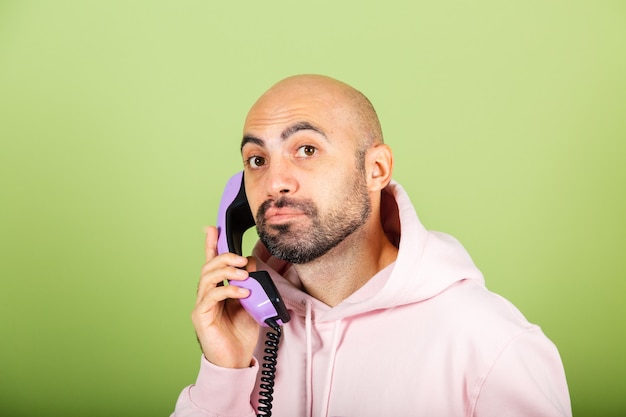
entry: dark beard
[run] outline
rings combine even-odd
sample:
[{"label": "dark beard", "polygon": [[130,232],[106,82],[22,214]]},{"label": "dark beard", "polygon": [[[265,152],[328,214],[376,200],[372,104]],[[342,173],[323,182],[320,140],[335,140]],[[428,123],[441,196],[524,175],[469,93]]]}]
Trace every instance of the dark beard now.
[{"label": "dark beard", "polygon": [[[365,224],[371,213],[371,205],[364,178],[357,176],[357,180],[346,192],[344,201],[327,214],[320,216],[317,206],[309,199],[303,200],[283,197],[273,202],[269,200],[264,202],[258,210],[256,221],[259,238],[273,256],[282,260],[295,264],[306,264],[324,255]],[[290,223],[269,226],[265,225],[265,213],[273,203],[276,208],[288,207],[296,209],[303,213],[311,220],[311,224],[299,230],[294,229],[294,225]]]}]

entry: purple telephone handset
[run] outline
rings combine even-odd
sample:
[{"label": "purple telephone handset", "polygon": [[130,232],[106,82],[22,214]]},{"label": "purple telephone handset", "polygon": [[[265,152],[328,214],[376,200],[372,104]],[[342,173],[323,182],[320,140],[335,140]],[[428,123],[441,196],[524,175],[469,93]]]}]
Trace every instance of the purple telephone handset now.
[{"label": "purple telephone handset", "polygon": [[[244,232],[255,224],[246,196],[243,180],[243,172],[239,172],[230,178],[225,188],[220,204],[217,221],[218,235],[217,249],[219,254],[230,252],[242,255],[242,243]],[[250,295],[244,299],[240,299],[241,304],[252,317],[262,326],[269,327],[267,320],[274,320],[279,326],[289,321],[290,317],[281,297],[267,271],[249,272],[249,277],[242,281],[236,281],[236,285],[250,290]]]}]

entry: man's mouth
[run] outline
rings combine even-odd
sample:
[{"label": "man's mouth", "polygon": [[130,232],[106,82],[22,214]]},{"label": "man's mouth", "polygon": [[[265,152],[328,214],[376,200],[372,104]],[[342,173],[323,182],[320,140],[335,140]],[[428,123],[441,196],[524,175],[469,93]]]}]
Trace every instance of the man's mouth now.
[{"label": "man's mouth", "polygon": [[280,227],[286,227],[292,222],[298,219],[305,217],[313,220],[317,216],[317,211],[315,205],[311,201],[288,198],[284,197],[275,201],[269,200],[265,201],[260,207],[257,213],[257,225],[264,225]]},{"label": "man's mouth", "polygon": [[277,224],[289,222],[298,217],[305,215],[305,213],[301,210],[289,207],[285,207],[279,208],[272,206],[266,210],[263,217],[266,224]]}]

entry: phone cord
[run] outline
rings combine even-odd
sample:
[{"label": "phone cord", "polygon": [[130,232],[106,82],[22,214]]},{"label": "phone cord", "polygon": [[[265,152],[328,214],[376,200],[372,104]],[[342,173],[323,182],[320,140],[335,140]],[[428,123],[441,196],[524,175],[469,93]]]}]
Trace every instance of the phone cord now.
[{"label": "phone cord", "polygon": [[273,330],[267,330],[264,353],[266,354],[263,358],[264,362],[262,365],[260,390],[259,394],[261,398],[259,400],[260,405],[259,407],[257,417],[270,417],[271,413],[274,387],[275,376],[278,348],[282,332],[280,327],[273,318],[265,321]]}]

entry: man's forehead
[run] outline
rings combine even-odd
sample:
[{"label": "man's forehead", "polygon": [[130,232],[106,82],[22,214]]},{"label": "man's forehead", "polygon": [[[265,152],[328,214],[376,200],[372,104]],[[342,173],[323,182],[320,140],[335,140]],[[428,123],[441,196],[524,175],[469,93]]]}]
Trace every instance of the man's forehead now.
[{"label": "man's forehead", "polygon": [[265,100],[257,102],[250,110],[245,120],[244,127],[244,134],[271,131],[273,136],[280,134],[284,136],[290,132],[278,133],[286,129],[296,130],[304,130],[325,131],[347,119],[342,106],[337,103],[327,101],[318,96],[313,95],[309,96],[302,96],[289,100],[275,100],[269,101]]},{"label": "man's forehead", "polygon": [[315,91],[309,91],[307,92],[294,92],[290,94],[266,94],[257,100],[248,113],[246,121],[252,123],[256,121],[262,121],[266,119],[279,119],[296,116],[305,117],[323,116],[323,115],[346,105],[339,97],[331,94],[316,93]]}]

